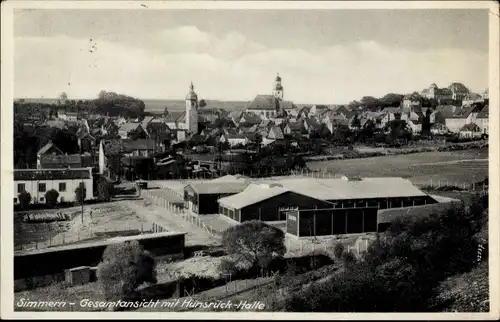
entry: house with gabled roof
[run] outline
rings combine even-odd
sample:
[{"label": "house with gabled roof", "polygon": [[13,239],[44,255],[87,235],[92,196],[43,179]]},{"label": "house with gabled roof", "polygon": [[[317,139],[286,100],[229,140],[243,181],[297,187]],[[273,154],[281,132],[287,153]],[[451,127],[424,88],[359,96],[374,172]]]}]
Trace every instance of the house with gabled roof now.
[{"label": "house with gabled roof", "polygon": [[468,123],[461,127],[459,131],[459,136],[463,138],[476,138],[481,137],[483,133],[481,129],[477,124],[473,123]]},{"label": "house with gabled roof", "polygon": [[310,111],[311,107],[302,107],[298,112],[296,118],[296,119],[303,118],[308,118],[309,116]]},{"label": "house with gabled roof", "polygon": [[474,104],[470,106],[461,107],[463,108],[457,110],[451,118],[447,118],[445,124],[450,131],[456,133],[460,132],[461,128],[466,124],[475,123],[477,116],[481,109],[481,106],[478,104]]},{"label": "house with gabled roof", "polygon": [[228,143],[231,147],[239,145],[247,146],[245,145],[249,144],[253,142],[244,134],[227,134],[225,133],[220,136],[219,141],[220,144]]},{"label": "house with gabled roof", "polygon": [[323,123],[326,129],[328,129],[329,133],[332,134],[334,133],[337,127],[342,126],[349,127],[349,120],[346,119],[345,116],[341,115],[337,115],[331,118],[327,118],[325,122]]},{"label": "house with gabled roof", "polygon": [[120,138],[125,139],[133,137],[144,138],[148,136],[146,130],[142,127],[141,123],[131,122],[127,123],[125,123],[121,125],[118,129],[118,133],[120,137]]},{"label": "house with gabled roof", "polygon": [[433,123],[430,128],[430,132],[435,135],[443,135],[448,133],[449,131],[445,124],[439,123]]},{"label": "house with gabled roof", "polygon": [[304,119],[303,124],[305,129],[309,134],[320,129],[320,125],[321,125],[315,118],[311,117],[311,118]]},{"label": "house with gabled roof", "polygon": [[249,126],[245,126],[243,125],[239,127],[238,132],[241,134],[250,133],[254,133],[256,132],[258,128],[258,124],[254,124],[256,125]]},{"label": "house with gabled roof", "polygon": [[156,138],[162,140],[167,139],[171,137],[172,133],[170,129],[166,123],[161,119],[152,119],[147,125],[146,130],[150,138]]},{"label": "house with gabled roof", "polygon": [[458,108],[457,106],[451,105],[440,105],[436,107],[436,109],[431,113],[430,118],[430,122],[431,124],[436,123],[446,124],[446,119],[448,118],[452,118]]},{"label": "house with gabled roof", "polygon": [[288,122],[283,129],[283,134],[289,136],[293,135],[294,133],[300,135],[307,133],[307,132],[304,126],[303,122]]},{"label": "house with gabled roof", "polygon": [[267,138],[273,140],[284,140],[284,135],[282,129],[278,126],[275,125],[270,128],[268,133]]},{"label": "house with gabled roof", "polygon": [[243,113],[241,117],[238,121],[238,126],[249,126],[258,125],[262,120],[258,115],[251,113]]},{"label": "house with gabled roof", "polygon": [[187,129],[186,122],[186,112],[184,111],[171,111],[173,112],[169,112],[164,118],[164,121],[169,128],[172,129],[183,130]]},{"label": "house with gabled roof", "polygon": [[320,104],[311,106],[309,111],[309,115],[318,115],[325,111],[329,110],[329,108],[327,105],[322,105]]}]

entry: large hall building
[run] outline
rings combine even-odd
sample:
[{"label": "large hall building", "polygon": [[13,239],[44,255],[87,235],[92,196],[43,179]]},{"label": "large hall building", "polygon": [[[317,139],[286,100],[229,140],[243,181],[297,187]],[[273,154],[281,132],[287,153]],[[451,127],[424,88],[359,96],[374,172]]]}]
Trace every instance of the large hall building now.
[{"label": "large hall building", "polygon": [[286,223],[286,232],[298,237],[357,233],[378,231],[378,210],[411,207],[437,203],[435,199],[417,188],[408,180],[396,177],[372,178],[350,178],[344,177],[339,179],[299,178],[286,178],[274,180],[255,180],[244,177],[240,177],[189,185],[185,187],[185,206],[198,215],[218,213],[238,223],[250,220],[259,220],[273,222],[281,221]]}]

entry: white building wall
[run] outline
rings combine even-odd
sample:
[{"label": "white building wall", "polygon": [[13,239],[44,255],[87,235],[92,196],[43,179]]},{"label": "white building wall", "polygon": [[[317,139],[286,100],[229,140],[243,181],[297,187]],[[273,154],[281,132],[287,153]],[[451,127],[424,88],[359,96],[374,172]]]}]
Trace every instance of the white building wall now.
[{"label": "white building wall", "polygon": [[[85,200],[89,200],[94,199],[93,194],[93,179],[75,179],[53,180],[42,180],[14,181],[14,194],[15,202],[19,204],[18,196],[20,192],[18,192],[19,184],[25,184],[24,190],[30,194],[32,198],[32,203],[45,203],[45,193],[53,189],[59,192],[58,202],[64,201],[67,202],[71,202],[76,201],[76,196],[75,191],[81,182],[84,182],[86,190],[86,195]],[[38,192],[38,183],[45,183],[46,187],[45,192]],[[66,187],[65,191],[59,191],[59,183],[66,183]],[[43,201],[39,200],[43,197]]]},{"label": "white building wall", "polygon": [[468,123],[468,118],[448,118],[444,121],[446,122],[445,124],[449,131],[455,133],[459,133],[460,129],[465,125]]},{"label": "white building wall", "polygon": [[186,100],[186,124],[188,132],[193,133],[198,133],[198,105],[197,101],[193,100]]},{"label": "white building wall", "polygon": [[475,124],[476,123],[480,128],[482,133],[487,134],[489,134],[489,118],[476,118]]}]

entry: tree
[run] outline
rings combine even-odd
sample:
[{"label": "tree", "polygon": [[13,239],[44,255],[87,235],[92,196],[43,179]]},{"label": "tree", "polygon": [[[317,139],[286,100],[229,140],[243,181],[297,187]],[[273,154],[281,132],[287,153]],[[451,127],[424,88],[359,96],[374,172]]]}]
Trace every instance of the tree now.
[{"label": "tree", "polygon": [[388,107],[399,107],[401,104],[403,100],[403,95],[393,93],[389,93],[379,99],[380,106],[381,108]]},{"label": "tree", "polygon": [[222,239],[222,243],[226,250],[227,254],[231,256],[235,261],[247,264],[251,267],[265,269],[272,259],[283,257],[286,251],[284,243],[285,236],[281,229],[271,226],[261,221],[255,220],[251,220],[229,228],[223,233]]},{"label": "tree", "polygon": [[79,184],[79,185],[75,190],[75,199],[77,203],[82,204],[83,204],[84,201],[86,196],[86,188],[84,183],[83,182]]},{"label": "tree", "polygon": [[68,100],[68,96],[67,93],[63,92],[59,95],[59,97],[60,101],[64,102]]},{"label": "tree", "polygon": [[46,203],[47,204],[51,207],[55,207],[56,203],[57,205],[57,200],[59,196],[59,192],[54,189],[51,189],[45,193],[45,197]]},{"label": "tree", "polygon": [[430,117],[432,113],[430,108],[428,108],[424,117],[422,121],[422,134],[427,135],[430,133],[431,127]]},{"label": "tree", "polygon": [[389,138],[392,141],[402,139],[408,140],[411,135],[411,133],[408,129],[407,122],[404,120],[399,119],[395,119],[387,123],[386,128],[390,131]]},{"label": "tree", "polygon": [[112,300],[129,299],[134,298],[137,287],[145,283],[156,283],[155,259],[151,254],[144,250],[142,246],[136,241],[108,245],[104,252],[101,261],[97,268],[97,277],[100,291],[106,301]]},{"label": "tree", "polygon": [[202,108],[206,106],[207,105],[205,100],[203,99],[202,98],[199,102],[199,107]]},{"label": "tree", "polygon": [[98,199],[102,201],[110,201],[113,193],[113,184],[111,183],[105,178],[101,176],[98,180],[97,185]]},{"label": "tree", "polygon": [[380,104],[378,99],[374,97],[370,96],[365,96],[361,99],[360,103],[367,109],[371,111],[375,111],[379,109],[379,106]]},{"label": "tree", "polygon": [[29,192],[23,191],[18,195],[18,199],[20,204],[21,209],[25,210],[29,208],[29,204],[31,203],[32,198]]},{"label": "tree", "polygon": [[353,118],[351,122],[351,127],[352,127],[357,130],[359,130],[361,128],[361,124],[358,114],[356,113]]}]

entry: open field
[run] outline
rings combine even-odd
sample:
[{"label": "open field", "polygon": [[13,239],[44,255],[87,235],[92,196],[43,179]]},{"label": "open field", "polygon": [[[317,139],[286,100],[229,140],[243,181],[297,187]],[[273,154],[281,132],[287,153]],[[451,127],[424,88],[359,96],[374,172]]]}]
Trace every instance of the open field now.
[{"label": "open field", "polygon": [[488,149],[471,149],[471,150],[444,152],[429,152],[401,155],[357,159],[308,162],[307,166],[314,171],[323,171],[336,174],[342,174],[350,176],[373,177],[387,177],[394,176],[407,178],[417,185],[427,185],[431,184],[431,179],[435,186],[439,182],[443,185],[456,185],[460,186],[465,183],[469,184],[483,180],[488,176]]}]

